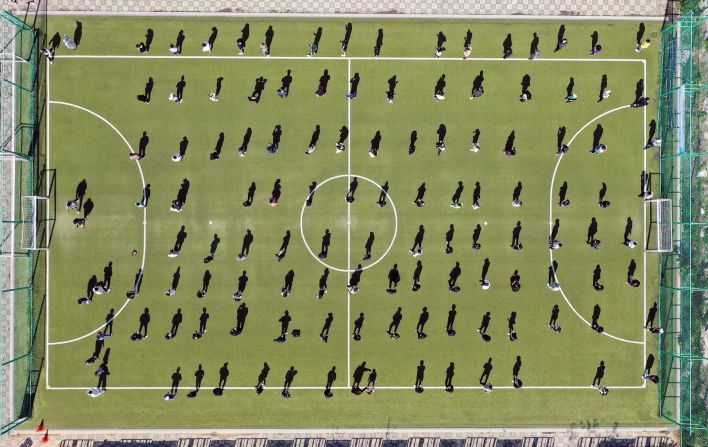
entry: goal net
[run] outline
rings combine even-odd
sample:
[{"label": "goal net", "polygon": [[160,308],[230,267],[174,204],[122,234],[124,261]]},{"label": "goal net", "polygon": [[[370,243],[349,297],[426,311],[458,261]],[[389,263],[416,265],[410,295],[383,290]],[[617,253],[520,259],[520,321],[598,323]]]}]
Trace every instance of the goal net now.
[{"label": "goal net", "polygon": [[645,202],[650,207],[650,211],[652,218],[650,231],[655,234],[650,234],[647,241],[647,251],[652,252],[669,252],[673,251],[673,224],[672,220],[673,206],[671,199],[650,199]]},{"label": "goal net", "polygon": [[21,219],[21,248],[29,250],[45,250],[47,247],[43,237],[41,237],[40,229],[40,225],[47,210],[48,198],[40,196],[22,196]]}]

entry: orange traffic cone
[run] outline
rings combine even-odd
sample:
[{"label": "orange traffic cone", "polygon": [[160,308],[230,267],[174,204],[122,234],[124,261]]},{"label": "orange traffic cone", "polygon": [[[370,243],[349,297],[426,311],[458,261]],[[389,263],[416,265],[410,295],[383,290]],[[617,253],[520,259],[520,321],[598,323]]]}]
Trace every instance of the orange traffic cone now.
[{"label": "orange traffic cone", "polygon": [[42,419],[38,426],[37,425],[36,432],[41,432],[45,431],[44,423],[44,419]]},{"label": "orange traffic cone", "polygon": [[41,439],[41,443],[45,444],[48,443],[49,439],[49,430],[47,429],[45,433]]}]

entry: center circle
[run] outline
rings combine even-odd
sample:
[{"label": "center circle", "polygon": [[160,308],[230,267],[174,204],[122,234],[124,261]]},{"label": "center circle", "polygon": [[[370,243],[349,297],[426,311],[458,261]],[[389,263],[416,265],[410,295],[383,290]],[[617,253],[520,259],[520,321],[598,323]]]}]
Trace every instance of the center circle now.
[{"label": "center circle", "polygon": [[[319,188],[332,181],[342,178],[350,178],[355,177],[366,181],[374,185],[379,191],[383,191],[388,202],[392,208],[394,216],[394,232],[390,242],[386,249],[381,256],[374,261],[362,267],[362,271],[368,269],[374,266],[384,259],[392,248],[397,236],[398,224],[398,219],[396,207],[388,192],[383,190],[382,186],[373,180],[364,176],[351,174],[341,174],[326,179],[317,185],[311,193],[306,196],[301,209],[299,222],[301,237],[306,248],[313,258],[323,265],[331,270],[346,273],[351,273],[356,269],[340,268],[330,265],[318,256],[311,248],[308,243],[304,233],[303,224],[304,213],[307,208],[307,200],[310,196],[314,195]],[[347,231],[349,234],[351,223],[347,221]],[[347,252],[347,256],[350,257],[351,253]]]}]

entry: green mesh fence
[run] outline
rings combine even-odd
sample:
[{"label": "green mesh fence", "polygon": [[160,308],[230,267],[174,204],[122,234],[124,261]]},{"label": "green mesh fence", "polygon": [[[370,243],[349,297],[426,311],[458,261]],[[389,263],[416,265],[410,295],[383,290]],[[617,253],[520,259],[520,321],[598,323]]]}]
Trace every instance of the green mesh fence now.
[{"label": "green mesh fence", "polygon": [[708,445],[708,293],[707,277],[708,267],[708,220],[705,215],[706,201],[708,194],[708,152],[704,135],[708,135],[708,127],[703,105],[708,99],[708,76],[701,67],[699,53],[706,50],[704,38],[708,18],[696,11],[690,10],[681,14],[674,23],[667,24],[662,33],[661,70],[659,92],[659,134],[661,138],[660,160],[661,196],[672,200],[672,251],[661,255],[659,266],[659,314],[664,333],[659,335],[659,411],[661,415],[679,426],[682,431],[682,446],[695,447]]},{"label": "green mesh fence", "polygon": [[[38,71],[40,33],[37,28],[37,13],[25,15],[22,20],[3,10],[0,14],[0,434],[5,433],[31,415],[37,372],[36,356],[35,279],[37,253],[22,248],[22,234],[23,224],[21,206],[23,196],[33,195],[37,186],[35,181],[40,165],[38,119],[41,101],[37,93],[42,80]],[[34,21],[31,25],[27,23],[28,17]]]}]

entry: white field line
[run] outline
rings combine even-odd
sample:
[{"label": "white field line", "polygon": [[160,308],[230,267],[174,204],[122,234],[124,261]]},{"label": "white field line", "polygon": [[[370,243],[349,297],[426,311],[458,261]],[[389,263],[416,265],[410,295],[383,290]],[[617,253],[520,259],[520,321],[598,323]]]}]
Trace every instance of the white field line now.
[{"label": "white field line", "polygon": [[[350,386],[351,370],[351,330],[350,326],[351,322],[351,308],[350,304],[351,298],[351,294],[347,287],[347,332],[346,336],[347,342],[347,385]],[[347,189],[351,181],[351,153],[352,149],[351,142],[351,103],[352,99],[347,98],[347,127],[349,132],[347,145],[349,146],[347,149]],[[351,203],[347,201],[347,271],[351,272]],[[351,77],[351,60],[347,60],[347,70],[348,74],[346,79],[347,83]],[[347,93],[348,91],[348,83],[347,85]]]},{"label": "white field line", "polygon": [[[565,154],[560,154],[556,163],[551,180],[551,184],[549,192],[549,235],[553,222],[554,187],[556,174],[564,155]],[[569,141],[567,145],[570,147],[577,136],[587,127],[599,119],[611,113],[630,107],[630,105],[624,105],[605,112],[597,116],[589,121],[577,131]],[[560,285],[561,282],[556,272],[555,277],[559,285],[559,291],[566,303],[579,319],[589,326],[591,325],[573,306]],[[630,340],[615,336],[607,332],[602,332],[602,334],[616,340],[627,343],[636,344],[644,344],[643,341]],[[553,260],[553,249],[549,249],[549,257],[552,265]]]},{"label": "white field line", "polygon": [[[45,312],[45,387],[49,390],[49,314],[50,280],[50,263],[49,259],[52,251],[49,247],[49,234],[47,234],[47,245],[48,249],[45,258],[45,266],[46,274],[45,283],[46,289]],[[47,100],[46,109],[46,139],[45,143],[46,147],[46,162],[47,170],[50,170],[50,154],[51,144],[50,133],[51,129],[50,120],[50,109],[49,105],[51,100],[50,91],[50,64],[45,62],[46,74],[46,102]],[[49,187],[47,184],[47,197],[49,194]]]},{"label": "white field line", "polygon": [[[525,385],[521,388],[515,388],[512,386],[494,386],[494,390],[549,390],[575,390],[582,389],[590,391],[596,391],[591,385],[577,386],[527,386]],[[170,386],[152,387],[135,387],[109,386],[106,390],[124,390],[128,391],[143,390],[171,390]],[[414,385],[407,386],[377,386],[375,390],[405,390],[414,391]],[[224,387],[224,390],[242,391],[246,391],[254,392],[255,386],[236,386],[234,387]],[[305,386],[301,387],[291,386],[289,390],[312,390],[323,391],[325,386]],[[50,387],[49,390],[62,390],[66,391],[77,390],[87,391],[90,387]],[[482,385],[475,385],[473,386],[455,386],[454,390],[483,390]],[[608,386],[609,389],[643,389],[645,386]],[[445,390],[445,386],[424,386],[425,389],[432,390]],[[350,386],[334,386],[330,389],[337,390],[351,390]],[[214,387],[202,386],[201,389],[205,394]],[[265,390],[276,390],[281,391],[283,387],[265,387]],[[182,387],[182,390],[191,389],[188,387]]]},{"label": "white field line", "polygon": [[[643,250],[643,312],[641,320],[642,326],[645,321],[643,320],[647,314],[647,254],[646,250]],[[646,207],[643,203],[643,226],[642,245],[646,244],[647,226],[647,212]],[[643,136],[642,147],[646,144],[647,134],[647,107],[643,107]],[[647,332],[646,329],[643,333],[643,353],[642,364],[647,357]],[[646,87],[647,79],[646,62],[644,59],[643,68],[643,77],[645,84],[644,94],[646,95]],[[647,171],[647,151],[642,148],[643,158],[643,170]],[[646,387],[646,379],[644,383]],[[644,363],[641,367],[644,368]]]},{"label": "white field line", "polygon": [[449,15],[423,14],[361,14],[355,13],[315,14],[290,12],[286,13],[238,12],[173,12],[131,11],[121,12],[99,11],[46,11],[47,16],[91,16],[166,17],[231,17],[256,18],[260,17],[269,18],[297,18],[372,19],[381,19],[385,21],[405,19],[412,19],[412,21],[431,20],[457,21],[464,20],[477,20],[481,21],[500,20],[533,20],[566,21],[570,22],[579,21],[599,21],[604,22],[613,21],[647,21],[660,22],[664,21],[664,16],[593,16],[589,15],[579,16],[555,15]]},{"label": "white field line", "polygon": [[438,61],[443,62],[448,61],[465,62],[470,61],[529,62],[533,63],[554,62],[596,62],[600,63],[615,62],[643,63],[645,59],[622,59],[600,58],[560,58],[538,59],[531,61],[527,58],[512,58],[504,59],[497,57],[471,57],[465,60],[461,58],[409,57],[354,57],[318,56],[314,57],[300,56],[254,56],[236,55],[222,56],[210,55],[198,56],[176,55],[94,55],[71,54],[67,55],[56,55],[55,59],[144,59],[148,60],[159,59],[170,59],[175,60],[186,59],[190,60],[195,59],[236,60],[240,59],[247,60],[252,60],[256,59],[265,60],[364,60],[413,61]]},{"label": "white field line", "polygon": [[[95,55],[57,55],[56,58],[71,59],[137,59],[141,58],[152,59],[195,59],[202,58],[227,59],[266,59],[258,56],[141,56]],[[574,59],[559,58],[555,59],[539,59],[534,62],[642,62],[644,70],[644,77],[646,82],[646,61],[642,59],[598,59],[582,58]],[[49,100],[49,69],[47,65],[47,94],[48,102],[70,106],[86,111],[101,119],[116,131],[133,153],[132,148],[123,135],[109,122],[102,117],[87,109],[73,104]],[[103,325],[90,333],[74,339],[57,342],[48,342],[49,314],[49,288],[48,286],[46,309],[46,341],[48,346],[70,343],[87,337],[99,330]],[[380,57],[379,60],[408,61],[460,61],[463,59],[448,58]],[[52,390],[85,390],[85,387],[49,387],[49,348],[45,354],[47,358],[46,387]],[[351,60],[376,60],[371,57],[317,57],[323,60],[337,60],[348,59],[348,80],[350,76]],[[351,110],[348,102],[348,114],[349,142],[347,178],[351,176]],[[588,386],[525,386],[521,389],[588,389]],[[568,145],[590,124],[601,117],[618,110],[630,107],[626,105],[603,113],[584,125],[571,139]],[[557,170],[563,155],[561,155],[555,167],[551,183],[550,200],[550,221],[552,221],[553,186]],[[142,268],[144,268],[146,248],[146,210],[144,207]],[[107,389],[128,390],[170,389],[169,387],[111,387]],[[646,357],[646,332],[643,342],[623,339],[607,333],[603,333],[611,338],[628,343],[643,344]],[[348,270],[350,270],[350,227],[351,223],[350,204],[348,204]],[[646,314],[646,253],[644,253],[644,309]],[[590,325],[574,308],[561,289],[561,294],[568,305],[581,320]],[[612,389],[642,389],[647,387],[645,381],[642,386],[613,386]],[[286,60],[312,59],[305,57],[281,57],[275,56],[267,59]],[[467,60],[486,61],[505,61],[498,58],[471,58]],[[320,390],[324,387],[290,387],[294,390]],[[347,334],[348,346],[348,377],[350,377],[350,347],[349,334]],[[226,387],[225,390],[252,390],[252,387]],[[398,387],[390,387],[382,386],[377,389],[412,389],[412,386]],[[482,386],[462,386],[455,389],[482,389]],[[348,328],[350,328],[350,294],[348,294]],[[143,173],[139,162],[137,162],[144,188],[145,183]],[[506,61],[529,61],[525,58],[510,58]],[[47,257],[47,284],[49,284],[49,257]],[[494,389],[515,389],[511,386],[499,386]],[[49,165],[49,143],[47,142],[47,167]],[[127,299],[115,317],[125,308],[129,301]],[[644,114],[644,132],[646,132],[646,108]],[[47,112],[47,125],[49,128],[49,106]],[[425,387],[429,389],[446,389],[443,387]],[[644,232],[646,232],[646,212],[644,218]],[[646,153],[644,153],[644,166],[646,170]],[[346,387],[333,387],[333,389],[350,389]],[[49,140],[49,131],[47,131],[47,141]],[[552,262],[552,251],[550,255]]]},{"label": "white field line", "polygon": [[[81,106],[71,103],[59,101],[48,101],[49,104],[54,104],[72,107],[86,112],[101,120],[117,133],[129,149],[130,153],[134,153],[133,148],[123,134],[111,123],[107,119],[92,111]],[[141,264],[141,268],[144,274],[146,254],[147,228],[147,207],[143,207],[143,244]],[[47,342],[48,346],[66,344],[81,340],[92,335],[101,329],[106,324],[104,323],[92,331],[79,337],[73,339],[51,342]],[[139,159],[136,162],[139,172],[143,190],[145,187],[145,180],[142,168]],[[127,298],[123,305],[115,314],[113,318],[114,321],[130,302]]]}]

